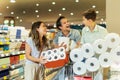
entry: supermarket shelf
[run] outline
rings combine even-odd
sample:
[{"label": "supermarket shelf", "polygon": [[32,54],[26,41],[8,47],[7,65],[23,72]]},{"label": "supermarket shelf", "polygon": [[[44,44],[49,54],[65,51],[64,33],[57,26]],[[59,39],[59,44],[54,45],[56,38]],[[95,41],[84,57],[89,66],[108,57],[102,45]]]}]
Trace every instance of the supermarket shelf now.
[{"label": "supermarket shelf", "polygon": [[1,42],[0,40],[0,45],[9,45],[11,43],[9,41]]},{"label": "supermarket shelf", "polygon": [[7,34],[9,31],[7,30],[0,30],[0,33],[4,34],[3,33]]},{"label": "supermarket shelf", "polygon": [[18,63],[20,64],[12,65],[11,64],[10,69],[13,70],[18,68],[23,67],[24,63]]},{"label": "supermarket shelf", "polygon": [[1,65],[0,67],[0,71],[2,71],[8,69],[9,69],[10,64],[6,65]]},{"label": "supermarket shelf", "polygon": [[17,51],[19,52],[14,52],[2,54],[0,54],[0,58],[3,58],[13,56],[18,55],[25,54],[25,51]]}]

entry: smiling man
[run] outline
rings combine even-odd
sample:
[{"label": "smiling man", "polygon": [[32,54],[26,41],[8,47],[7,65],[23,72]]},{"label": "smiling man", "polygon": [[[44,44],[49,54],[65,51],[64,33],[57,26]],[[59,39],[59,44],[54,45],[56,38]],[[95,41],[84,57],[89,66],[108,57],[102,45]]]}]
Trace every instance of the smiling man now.
[{"label": "smiling man", "polygon": [[[58,32],[55,37],[53,41],[53,42],[55,46],[55,47],[59,47],[62,46],[66,47],[66,48],[71,46],[72,44],[72,40],[75,44],[74,48],[76,48],[80,47],[80,42],[81,36],[79,31],[74,29],[71,29],[68,21],[67,18],[63,17],[65,16],[61,16],[57,19],[56,23],[57,29],[58,27]],[[73,74],[72,71],[73,73],[72,68],[72,64],[70,65],[68,65],[62,68],[60,72],[57,77],[58,78],[54,80],[65,80],[65,78],[68,78],[68,80],[73,80],[73,76],[72,78]],[[62,41],[65,42],[65,38],[69,38],[70,42],[69,43],[68,41],[69,45],[67,45],[63,43],[61,43],[60,45],[59,40],[60,37],[64,37]],[[70,51],[70,49],[65,51],[67,51],[68,54]]]}]

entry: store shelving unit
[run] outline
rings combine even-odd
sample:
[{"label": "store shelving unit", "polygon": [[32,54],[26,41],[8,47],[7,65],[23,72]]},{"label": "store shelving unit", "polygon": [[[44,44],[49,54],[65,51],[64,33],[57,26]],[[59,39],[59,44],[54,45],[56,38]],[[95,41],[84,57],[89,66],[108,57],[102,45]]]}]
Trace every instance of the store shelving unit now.
[{"label": "store shelving unit", "polygon": [[[10,33],[9,26],[1,25],[0,26],[0,36],[1,34],[0,39],[0,80],[8,80],[6,79],[13,80],[22,80],[24,77],[24,64],[25,60],[24,62],[25,56],[24,57],[25,51],[25,37],[27,37],[26,35],[23,40],[23,36],[22,38],[21,36],[18,32],[18,35],[20,35],[20,38],[16,38],[17,35],[14,33],[12,33],[16,35],[10,35]],[[23,29],[18,29],[21,30]],[[16,30],[18,30],[17,28]]]}]

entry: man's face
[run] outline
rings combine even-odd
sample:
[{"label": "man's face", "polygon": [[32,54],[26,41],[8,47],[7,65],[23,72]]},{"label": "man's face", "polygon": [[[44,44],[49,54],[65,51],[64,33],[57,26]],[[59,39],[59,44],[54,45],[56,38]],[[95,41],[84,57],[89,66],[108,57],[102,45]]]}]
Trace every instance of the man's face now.
[{"label": "man's face", "polygon": [[61,21],[61,26],[59,27],[61,30],[62,31],[70,31],[70,26],[66,18],[65,18],[61,19],[60,23]]}]

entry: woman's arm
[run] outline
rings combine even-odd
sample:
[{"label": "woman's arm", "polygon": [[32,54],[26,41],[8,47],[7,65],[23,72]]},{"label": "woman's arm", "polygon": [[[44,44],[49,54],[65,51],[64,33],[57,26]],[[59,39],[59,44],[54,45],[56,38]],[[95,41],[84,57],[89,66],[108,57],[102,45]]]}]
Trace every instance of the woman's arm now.
[{"label": "woman's arm", "polygon": [[26,55],[25,53],[26,58],[34,62],[35,62],[39,63],[40,61],[40,60],[31,56],[31,49],[29,45],[29,44],[26,43],[25,46],[25,51]]}]

